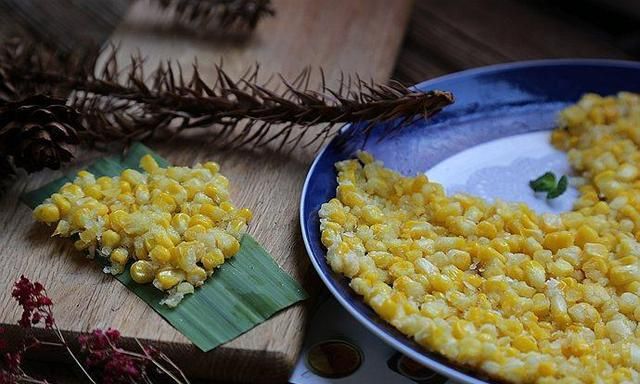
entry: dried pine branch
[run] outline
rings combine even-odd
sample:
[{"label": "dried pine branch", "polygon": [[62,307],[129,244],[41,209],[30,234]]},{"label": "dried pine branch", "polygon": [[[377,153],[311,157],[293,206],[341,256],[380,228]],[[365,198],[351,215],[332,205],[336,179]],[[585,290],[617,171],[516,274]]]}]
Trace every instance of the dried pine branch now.
[{"label": "dried pine branch", "polygon": [[224,28],[247,28],[254,29],[259,21],[266,16],[273,16],[275,13],[270,0],[151,0],[160,4],[163,8],[173,10],[182,21],[201,27],[213,22],[218,26]]},{"label": "dried pine branch", "polygon": [[[239,146],[250,145],[258,147],[277,141],[279,148],[289,145],[295,148],[306,137],[310,138],[305,144],[320,142],[331,134],[331,127],[344,123],[365,123],[365,131],[375,124],[394,121],[391,131],[399,129],[419,118],[431,116],[453,101],[452,94],[439,91],[419,92],[397,83],[386,85],[368,83],[356,77],[344,79],[338,89],[330,89],[323,83],[319,90],[308,89],[312,71],[306,70],[290,82],[280,77],[281,91],[275,91],[258,82],[258,68],[253,69],[239,79],[233,80],[219,67],[215,67],[216,81],[211,84],[203,79],[198,68],[194,66],[192,75],[187,78],[178,64],[164,63],[146,77],[143,70],[143,58],[133,57],[130,64],[120,69],[116,49],[111,54],[100,72],[95,75],[92,71],[94,61],[65,58],[65,67],[56,67],[57,58],[42,58],[41,50],[30,48],[19,48],[0,56],[0,67],[20,89],[36,89],[43,84],[49,85],[51,93],[74,92],[70,102],[84,116],[85,139],[96,144],[145,138],[159,131],[181,132],[187,129],[220,126],[217,131],[207,130],[205,134],[214,139],[226,139],[226,144]],[[242,121],[248,122],[241,128],[237,128]]]},{"label": "dried pine branch", "polygon": [[55,82],[38,81],[31,78],[34,73],[49,72],[63,73],[67,70],[74,74],[76,78],[86,78],[92,71],[98,56],[97,52],[92,54],[87,50],[79,49],[70,53],[54,49],[42,43],[37,43],[31,38],[15,37],[4,41],[0,49],[0,100],[7,101],[17,101],[38,94],[45,94],[53,97],[66,98],[69,94],[69,89],[61,87]]},{"label": "dried pine branch", "polygon": [[[229,143],[241,146],[246,145],[263,146],[278,139],[280,149],[287,144],[298,144],[309,130],[315,129],[315,134],[309,144],[327,137],[336,123],[366,122],[366,130],[378,123],[399,119],[395,128],[404,126],[421,116],[428,117],[453,101],[449,94],[437,91],[426,93],[415,92],[397,83],[386,86],[369,84],[357,78],[339,91],[329,89],[323,85],[320,91],[306,89],[312,71],[306,70],[292,84],[283,79],[284,91],[278,93],[256,83],[258,76],[257,68],[238,80],[232,80],[220,67],[216,67],[217,79],[216,84],[206,84],[196,67],[188,81],[180,75],[175,80],[176,68],[169,63],[150,74],[151,81],[144,82],[139,71],[130,71],[124,83],[115,83],[99,79],[75,85],[76,90],[84,91],[83,95],[108,95],[108,102],[129,100],[130,104],[110,104],[124,124],[119,124],[123,130],[115,132],[104,126],[96,134],[98,140],[103,133],[116,133],[111,138],[118,138],[118,133],[125,132],[127,136],[138,137],[150,134],[155,130],[177,124],[177,131],[220,124],[223,128],[217,135],[229,134]],[[100,117],[105,98],[90,96],[82,101],[78,109],[94,112]],[[236,135],[231,135],[230,129],[246,118],[249,124]],[[105,72],[103,78],[113,80],[116,72]],[[138,60],[134,59],[132,68],[139,67]]]}]

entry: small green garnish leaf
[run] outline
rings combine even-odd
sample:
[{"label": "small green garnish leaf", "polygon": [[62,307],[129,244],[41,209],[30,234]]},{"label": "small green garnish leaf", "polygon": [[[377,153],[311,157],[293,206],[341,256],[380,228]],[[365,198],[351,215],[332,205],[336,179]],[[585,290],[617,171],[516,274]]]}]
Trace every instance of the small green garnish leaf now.
[{"label": "small green garnish leaf", "polygon": [[568,178],[564,175],[563,175],[558,182],[558,184],[552,190],[547,193],[547,199],[554,199],[561,195],[566,191],[568,183]]},{"label": "small green garnish leaf", "polygon": [[536,179],[529,182],[530,187],[536,192],[547,192],[546,199],[554,199],[558,197],[563,194],[566,190],[568,185],[568,179],[566,175],[562,176],[556,184],[556,175],[552,172],[547,172]]},{"label": "small green garnish leaf", "polygon": [[546,172],[546,173],[536,179],[529,182],[530,187],[536,192],[549,192],[553,190],[556,186],[556,177],[554,173],[550,172]]}]

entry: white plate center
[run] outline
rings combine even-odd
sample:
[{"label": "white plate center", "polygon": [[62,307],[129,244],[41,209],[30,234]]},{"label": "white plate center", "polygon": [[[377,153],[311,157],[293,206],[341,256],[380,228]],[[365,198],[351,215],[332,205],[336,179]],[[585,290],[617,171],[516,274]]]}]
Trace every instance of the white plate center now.
[{"label": "white plate center", "polygon": [[426,172],[429,179],[442,184],[446,188],[447,194],[466,193],[478,196],[490,201],[497,199],[512,202],[524,202],[538,213],[570,211],[579,194],[575,187],[569,185],[566,192],[557,199],[548,200],[545,193],[534,193],[528,183],[548,171],[555,173],[558,179],[563,175],[570,176],[574,174],[566,158],[566,153],[558,150],[550,144],[550,131],[542,131],[507,137],[481,144],[463,151],[439,163]]}]

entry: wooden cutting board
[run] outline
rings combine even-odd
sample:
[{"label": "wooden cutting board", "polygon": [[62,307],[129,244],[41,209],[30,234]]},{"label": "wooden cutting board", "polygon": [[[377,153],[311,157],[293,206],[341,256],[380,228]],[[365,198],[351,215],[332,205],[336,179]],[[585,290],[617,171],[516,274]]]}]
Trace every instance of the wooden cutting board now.
[{"label": "wooden cutting board", "polygon": [[[208,353],[202,353],[143,302],[114,279],[102,273],[99,267],[73,250],[70,241],[49,238],[50,229],[33,223],[29,209],[18,203],[18,196],[58,177],[61,173],[48,171],[27,177],[21,177],[0,201],[0,264],[0,324],[14,325],[20,314],[9,293],[13,282],[22,274],[42,282],[47,288],[54,302],[57,323],[64,330],[74,333],[115,326],[128,339],[136,338],[159,346],[192,377],[241,382],[281,382],[286,380],[301,348],[309,305],[304,303],[288,308],[254,329]],[[364,78],[386,81],[391,73],[411,9],[411,0],[394,1],[378,0],[333,0],[319,1],[282,0],[273,2],[278,15],[264,20],[248,40],[231,39],[202,31],[194,32],[174,25],[166,15],[146,1],[135,2],[110,39],[120,47],[120,55],[124,57],[139,50],[147,59],[148,68],[165,59],[179,60],[187,69],[196,57],[205,78],[214,79],[213,66],[223,61],[224,69],[232,76],[240,76],[249,66],[259,63],[263,74],[278,72],[288,77],[296,75],[306,66],[323,67],[328,82],[335,84],[341,73],[357,73]],[[318,286],[303,246],[298,223],[298,203],[305,174],[313,156],[313,151],[298,149],[287,155],[265,151],[259,154],[249,149],[223,153],[209,140],[186,138],[166,143],[147,143],[174,164],[189,165],[209,158],[221,163],[223,173],[231,180],[233,200],[240,206],[250,207],[255,215],[248,231],[273,255],[277,262],[311,292]],[[85,152],[81,157],[88,159],[97,154]],[[318,85],[317,75],[312,81]]]}]

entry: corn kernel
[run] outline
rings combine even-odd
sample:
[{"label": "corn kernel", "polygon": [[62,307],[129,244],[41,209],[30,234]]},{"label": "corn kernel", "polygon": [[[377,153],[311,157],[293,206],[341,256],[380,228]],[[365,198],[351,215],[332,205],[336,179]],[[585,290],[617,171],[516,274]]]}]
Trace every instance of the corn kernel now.
[{"label": "corn kernel", "polygon": [[145,181],[143,174],[133,169],[125,169],[121,174],[121,180],[123,180],[127,182],[132,186],[136,186],[136,185],[144,183]]},{"label": "corn kernel", "polygon": [[483,246],[478,249],[478,259],[483,263],[488,264],[494,260],[497,260],[503,263],[507,260],[501,253],[490,247],[486,246]]},{"label": "corn kernel", "polygon": [[224,201],[219,204],[220,209],[221,208],[227,212],[231,212],[235,210],[235,208],[233,204],[228,201]]},{"label": "corn kernel", "polygon": [[51,197],[52,202],[56,205],[59,211],[61,216],[64,216],[68,214],[71,208],[71,204],[70,204],[69,200],[62,195],[58,193],[54,193]]},{"label": "corn kernel", "polygon": [[60,220],[60,212],[59,208],[54,204],[46,203],[38,206],[34,209],[33,215],[36,220],[41,221],[47,223],[52,223]]},{"label": "corn kernel", "polygon": [[241,218],[246,222],[248,222],[252,219],[253,215],[251,211],[247,208],[243,208],[239,210],[238,211],[236,215]]},{"label": "corn kernel", "polygon": [[495,238],[497,235],[497,230],[495,226],[491,223],[486,221],[481,221],[476,227],[477,232],[478,236],[483,236],[488,238],[491,239]]},{"label": "corn kernel", "polygon": [[181,212],[174,215],[171,220],[171,224],[174,229],[179,233],[181,234],[185,232],[189,227],[190,216],[186,214]]},{"label": "corn kernel", "polygon": [[127,194],[131,194],[132,190],[132,186],[131,185],[128,181],[122,180],[120,180],[119,183],[119,188],[121,193],[127,195]]},{"label": "corn kernel", "polygon": [[82,178],[92,178],[93,176],[94,175],[85,170],[82,170],[78,172],[77,177]]},{"label": "corn kernel", "polygon": [[113,183],[111,178],[107,176],[102,176],[97,179],[96,182],[101,188],[103,190],[107,190],[111,188]]},{"label": "corn kernel", "polygon": [[223,264],[225,259],[224,255],[221,250],[216,248],[212,251],[207,253],[201,260],[205,270],[210,271],[219,266]]},{"label": "corn kernel", "polygon": [[217,246],[222,252],[224,254],[225,258],[229,258],[236,254],[240,250],[240,245],[237,239],[225,233],[220,232],[216,238]]},{"label": "corn kernel", "polygon": [[138,240],[142,240],[141,238],[137,238],[134,242],[134,253],[136,258],[140,260],[144,260],[148,259],[148,249],[145,245],[143,241],[136,241]]},{"label": "corn kernel", "polygon": [[151,155],[147,154],[142,157],[140,161],[140,167],[150,174],[155,173],[159,168],[159,166],[155,160]]},{"label": "corn kernel", "polygon": [[219,203],[223,201],[226,201],[229,197],[228,193],[223,189],[211,184],[207,184],[204,189],[205,194],[216,202]]},{"label": "corn kernel", "polygon": [[84,250],[88,248],[92,245],[92,243],[84,240],[78,239],[80,240],[78,240],[74,242],[74,246],[76,250]]},{"label": "corn kernel", "polygon": [[214,224],[211,219],[204,215],[200,214],[196,214],[192,216],[191,216],[189,220],[189,227],[192,227],[196,225],[200,225],[206,229],[211,229],[214,225]]},{"label": "corn kernel", "polygon": [[202,285],[205,280],[206,280],[207,276],[206,270],[200,267],[195,267],[187,273],[187,281],[193,285],[194,286],[198,286]]},{"label": "corn kernel", "polygon": [[609,271],[609,277],[610,281],[613,285],[618,286],[624,285],[636,281],[640,281],[640,267],[637,265],[621,265],[615,266]]},{"label": "corn kernel", "polygon": [[195,225],[190,227],[185,231],[183,235],[186,240],[188,241],[192,241],[197,240],[199,235],[204,234],[207,230],[203,225],[197,224]]},{"label": "corn kernel", "polygon": [[63,195],[68,198],[74,198],[76,199],[84,196],[84,192],[83,192],[81,187],[77,185],[69,183],[67,183],[60,189],[60,193]]},{"label": "corn kernel", "polygon": [[577,245],[582,247],[586,243],[592,243],[597,242],[598,238],[598,233],[594,229],[587,225],[583,225],[577,230],[575,241]]},{"label": "corn kernel", "polygon": [[149,256],[153,262],[158,263],[156,264],[162,265],[167,264],[171,259],[171,254],[169,250],[165,247],[161,245],[156,245],[150,250]]},{"label": "corn kernel", "polygon": [[116,248],[111,252],[110,257],[110,261],[113,263],[121,265],[125,265],[127,262],[129,256],[127,250],[123,248]]},{"label": "corn kernel", "polygon": [[525,263],[525,278],[527,283],[532,286],[539,290],[543,290],[545,286],[546,279],[546,275],[544,267],[539,263],[534,260]]},{"label": "corn kernel", "polygon": [[122,231],[126,225],[128,221],[128,216],[130,215],[126,212],[122,210],[117,210],[113,212],[109,215],[109,217],[110,223],[113,229],[117,231]]},{"label": "corn kernel", "polygon": [[447,257],[450,259],[451,263],[461,270],[467,270],[470,266],[472,261],[469,252],[460,250],[451,250],[447,253]]},{"label": "corn kernel", "polygon": [[155,244],[165,247],[166,249],[170,249],[174,247],[174,242],[171,238],[168,232],[163,231],[159,231],[154,234],[154,240]]},{"label": "corn kernel", "polygon": [[84,194],[97,200],[101,199],[103,195],[100,186],[96,184],[92,184],[84,187],[83,190]]},{"label": "corn kernel", "polygon": [[185,276],[184,272],[177,269],[171,269],[158,272],[155,278],[154,283],[159,288],[163,290],[167,290],[175,286],[179,283],[184,280]]},{"label": "corn kernel", "polygon": [[220,169],[220,167],[218,163],[211,161],[207,162],[203,165],[206,169],[207,169],[214,175],[218,173]]},{"label": "corn kernel", "polygon": [[152,204],[157,207],[161,210],[165,212],[174,212],[177,206],[175,199],[171,196],[164,192],[160,192],[157,196],[152,198]]},{"label": "corn kernel", "polygon": [[199,209],[200,214],[204,215],[208,217],[215,222],[223,220],[227,214],[226,211],[219,207],[209,203],[201,204],[200,211]]},{"label": "corn kernel", "polygon": [[545,235],[544,239],[542,244],[545,249],[548,249],[555,253],[560,249],[569,247],[574,244],[574,237],[572,233],[568,231],[558,231],[560,232],[555,232]]},{"label": "corn kernel", "polygon": [[450,278],[444,275],[434,275],[429,278],[429,281],[433,289],[440,292],[446,292],[453,288],[453,284]]},{"label": "corn kernel", "polygon": [[536,340],[533,337],[525,335],[521,335],[514,338],[512,345],[519,350],[523,352],[527,352],[534,351],[538,349]]},{"label": "corn kernel", "polygon": [[572,275],[574,271],[573,267],[567,260],[559,259],[554,262],[549,263],[548,268],[550,275],[554,277],[567,277]]},{"label": "corn kernel", "polygon": [[132,278],[136,283],[140,284],[144,284],[152,282],[154,278],[155,271],[153,265],[147,261],[142,260],[138,260],[131,265],[130,270],[130,274]]},{"label": "corn kernel", "polygon": [[112,230],[106,230],[102,235],[102,236],[101,240],[103,245],[107,247],[112,249],[116,247],[120,244],[121,236],[116,232]]}]

